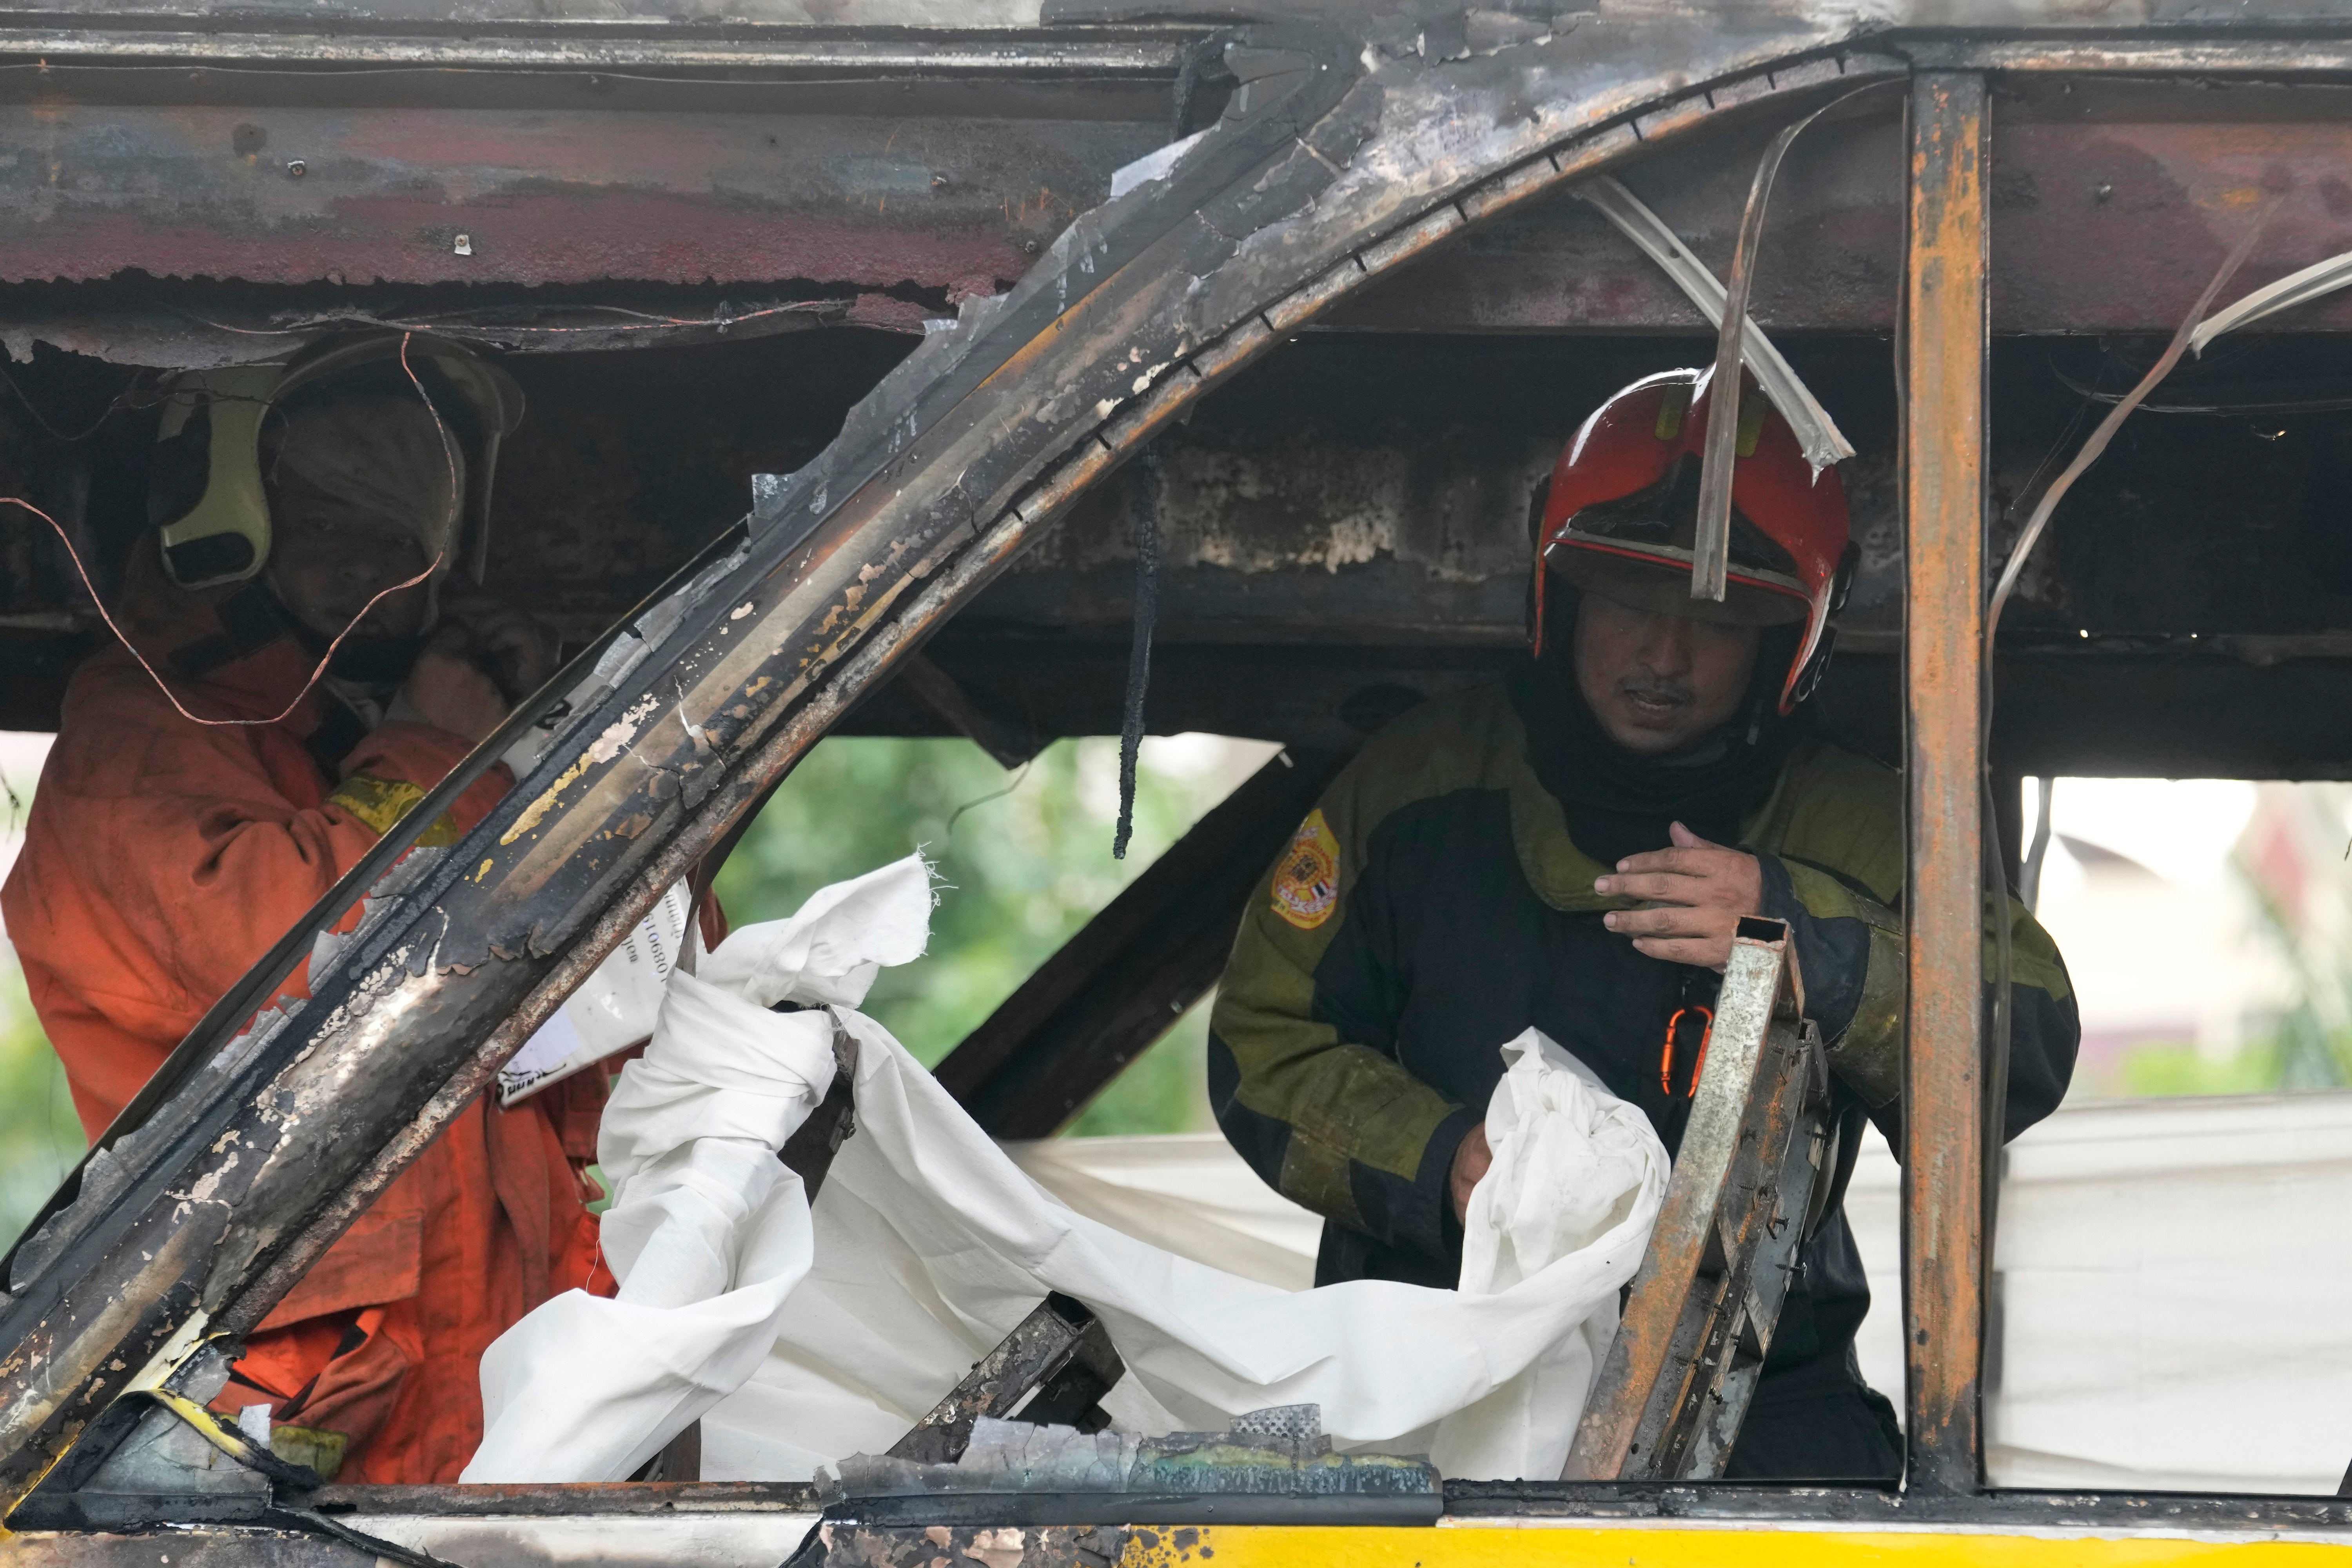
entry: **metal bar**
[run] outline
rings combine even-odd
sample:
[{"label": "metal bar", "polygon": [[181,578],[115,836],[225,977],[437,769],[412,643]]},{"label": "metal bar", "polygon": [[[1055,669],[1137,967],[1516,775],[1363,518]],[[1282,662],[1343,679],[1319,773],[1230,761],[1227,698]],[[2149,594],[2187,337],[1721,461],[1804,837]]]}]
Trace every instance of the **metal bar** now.
[{"label": "metal bar", "polygon": [[835,1019],[833,1031],[833,1048],[837,1070],[819,1105],[784,1143],[777,1157],[803,1181],[807,1200],[814,1205],[840,1146],[856,1132],[854,1082],[859,1058],[858,1044]]},{"label": "metal bar", "polygon": [[1606,1361],[1581,1416],[1562,1478],[1570,1480],[1615,1479],[1629,1470],[1646,1475],[1637,1446],[1657,1426],[1656,1408],[1677,1408],[1695,1373],[1685,1324],[1725,1197],[1764,1047],[1775,993],[1782,981],[1782,946],[1735,942],[1717,1003],[1706,1060],[1670,1184]]},{"label": "metal bar", "polygon": [[[1727,311],[1728,289],[1662,219],[1616,176],[1604,174],[1570,188],[1570,193],[1595,208],[1674,281],[1680,292],[1720,331]],[[1823,468],[1853,458],[1856,453],[1826,410],[1749,315],[1743,315],[1743,343],[1739,356],[1791,426],[1809,459]]]},{"label": "metal bar", "polygon": [[1717,1479],[1724,1471],[1777,1325],[1788,1279],[1805,1237],[1815,1182],[1825,1174],[1827,1079],[1816,1033],[1802,1021],[1803,986],[1781,921],[1742,920],[1718,997],[1701,1077],[1657,1225],[1563,1470],[1568,1480]]},{"label": "metal bar", "polygon": [[[247,285],[302,283],[341,274],[392,290],[430,283],[538,285],[629,279],[668,288],[758,289],[789,279],[872,293],[910,279],[922,289],[1004,287],[1082,206],[1106,195],[1115,169],[1164,142],[1164,120],[1087,99],[1082,136],[1051,121],[917,114],[926,99],[895,92],[929,139],[915,158],[881,117],[838,112],[793,114],[789,157],[769,143],[774,120],[803,89],[628,81],[613,108],[458,107],[447,95],[470,78],[425,72],[442,104],[385,102],[394,89],[377,79],[309,82],[310,103],[254,103],[243,76],[215,90],[236,105],[0,105],[0,156],[15,150],[20,164],[0,164],[0,281],[100,277],[130,266],[173,277],[201,267]],[[654,304],[651,321],[608,314],[503,325],[481,337],[545,343],[583,335],[545,327],[598,326],[586,337],[612,342],[614,325],[724,338],[816,314],[916,330],[939,306],[881,300],[825,305],[774,300],[730,311],[727,333],[704,325],[716,312]],[[311,310],[281,299],[184,304],[194,345],[226,337],[233,356],[278,352],[320,324],[372,321],[436,331],[406,311],[434,309],[410,296],[345,297]],[[37,229],[21,175],[22,148],[43,141],[42,112],[61,184],[171,191],[172,200],[118,215],[123,226],[110,242],[100,209],[58,209],[49,259],[26,260]],[[235,123],[267,120],[268,187],[286,216],[276,249],[229,187],[245,159],[229,149]],[[592,99],[578,82],[530,84],[529,92]],[[688,170],[731,169],[726,198]],[[501,77],[475,82],[477,105],[517,85]],[[972,95],[943,85],[951,110]],[[463,124],[462,137],[436,140],[435,130]],[[685,100],[648,108],[662,90]],[[0,91],[22,79],[0,69]]]},{"label": "metal bar", "polygon": [[2042,33],[2027,37],[1969,37],[1948,34],[1895,35],[1885,39],[1926,69],[1953,71],[1968,69],[2035,73],[2233,75],[2286,79],[2335,77],[2352,70],[2352,42],[2334,28],[2314,28],[2303,36],[2250,36],[2236,30],[2200,37],[2173,36],[2169,30],[2137,37],[2125,34],[2083,37]]},{"label": "metal bar", "polygon": [[1990,1534],[2079,1531],[2113,1542],[2137,1533],[2179,1541],[2196,1532],[2341,1531],[2352,1526],[2352,1497],[2078,1490],[1990,1489],[1946,1497],[1824,1482],[1704,1486],[1668,1481],[1536,1483],[1518,1481],[1447,1480],[1444,1489],[1448,1522],[1516,1519],[1592,1521],[1654,1521],[1687,1526],[1697,1521],[1836,1522],[1836,1527],[1916,1529],[1956,1526]]},{"label": "metal bar", "polygon": [[1826,1064],[1817,1029],[1789,1006],[1779,1010],[1767,1042],[1768,1065],[1756,1088],[1746,1125],[1756,1136],[1744,1137],[1733,1183],[1738,1199],[1717,1216],[1717,1238],[1727,1261],[1706,1342],[1711,1384],[1695,1408],[1677,1414],[1680,1431],[1660,1454],[1683,1479],[1717,1479],[1725,1474],[1773,1343],[1790,1281],[1802,1269],[1801,1249],[1811,1237],[1833,1172],[1832,1116]]},{"label": "metal bar", "polygon": [[919,652],[906,658],[898,680],[919,703],[985,751],[1002,768],[1017,769],[1034,758],[1050,739],[1019,719],[997,711],[941,668],[927,654]]},{"label": "metal bar", "polygon": [[723,1510],[731,1513],[809,1514],[822,1507],[812,1482],[637,1483],[634,1482],[383,1485],[335,1482],[312,1494],[311,1505],[339,1515],[405,1515],[456,1519],[488,1516],[505,1518],[607,1518],[646,1513],[692,1514],[704,1510]]},{"label": "metal bar", "polygon": [[1692,599],[1722,602],[1726,596],[1735,448],[1743,391],[1742,353],[1759,241],[1773,179],[1789,147],[1819,110],[1778,131],[1758,163],[1738,235],[1726,289],[1727,300],[1720,321],[1709,396],[1710,415],[1703,457],[1690,591]]},{"label": "metal bar", "polygon": [[2012,886],[2021,883],[2027,849],[2023,824],[2025,776],[2019,769],[2005,764],[1997,763],[1993,775],[1993,812],[2000,844],[1999,861]]},{"label": "metal bar", "polygon": [[[2189,82],[2090,79],[2025,79],[2019,111],[2003,119],[2000,151],[2003,188],[2041,195],[2001,210],[2001,285],[1993,300],[1995,334],[2145,332],[2166,340],[2273,189],[2284,198],[2242,271],[2250,281],[2285,276],[2347,247],[2341,220],[2329,214],[2319,187],[2352,156],[2345,86],[2307,82],[2261,92],[2216,93]],[[1336,319],[1353,329],[1475,333],[1564,331],[1716,332],[1721,307],[1703,308],[1579,203],[1553,203],[1510,220],[1511,244],[1463,247],[1430,257],[1407,280],[1366,294]],[[1809,133],[1790,149],[1772,194],[1748,314],[1775,339],[1801,331],[1892,332],[1904,227],[1902,126],[1891,100]],[[1684,247],[1721,268],[1733,242],[1762,133],[1749,131],[1660,152],[1625,176]],[[2336,294],[2255,323],[2252,331],[2341,331],[2352,321],[2352,294]],[[2213,198],[2237,157],[2258,158],[2271,179],[2254,207],[2229,206]],[[2256,97],[2294,118],[2256,119],[2248,104]],[[1838,417],[1852,424],[1861,410],[1840,401]],[[1744,357],[1757,369],[1755,336]]]},{"label": "metal bar", "polygon": [[1344,759],[1339,754],[1300,752],[1279,754],[1207,815],[1064,945],[936,1068],[937,1078],[993,1137],[1049,1137],[1076,1114],[1214,984],[1230,949],[1239,911],[1257,881]]},{"label": "metal bar", "polygon": [[[1685,1528],[1781,1526],[1916,1530],[1924,1525],[2071,1539],[2111,1557],[2127,1541],[2167,1542],[2150,1551],[2195,1552],[2201,1533],[2221,1552],[2246,1532],[2313,1534],[2352,1527],[2352,1499],[2102,1491],[1993,1492],[1956,1499],[1908,1499],[1885,1490],[1811,1484],[1548,1483],[1448,1480],[1444,1489],[1447,1524],[1497,1527],[1556,1521],[1604,1529],[1654,1523]],[[464,1562],[580,1560],[583,1531],[593,1531],[604,1563],[678,1563],[726,1542],[730,1562],[782,1562],[807,1532],[823,1503],[804,1483],[627,1483],[496,1487],[334,1485],[312,1500],[357,1529]],[[15,1531],[12,1563],[70,1563],[74,1568],[154,1568],[164,1544],[177,1564],[237,1564],[241,1568],[368,1568],[368,1559],[337,1542],[264,1526],[199,1522],[176,1526],[163,1536]],[[924,1520],[903,1527],[865,1527],[882,1551],[863,1561],[923,1563],[944,1554],[935,1525],[970,1541],[968,1521],[1001,1499],[931,1495]],[[1233,1500],[1216,1500],[1213,1516],[1196,1495],[1189,1516],[1171,1511],[1169,1498],[1103,1493],[1093,1501],[1105,1519],[1227,1523]],[[1000,1521],[1034,1528],[1055,1499],[1032,1501],[1023,1519],[988,1521],[990,1552],[1002,1545]],[[1023,1560],[1069,1568],[1099,1568],[1116,1553]],[[1024,1529],[1024,1553],[1046,1544],[1054,1531]],[[1423,1534],[1367,1543],[1368,1550],[1433,1539]]]},{"label": "metal bar", "polygon": [[[1099,1320],[1081,1301],[1053,1292],[970,1371],[962,1380],[888,1450],[889,1457],[926,1464],[954,1464],[967,1449],[977,1417],[1035,1419],[1097,1431],[1108,1423],[1094,1403],[1123,1376],[1124,1367]],[[1014,1414],[1033,1390],[1047,1410]]]},{"label": "metal bar", "polygon": [[1908,822],[1906,1061],[1904,1127],[1904,1249],[1910,1487],[1915,1492],[1970,1492],[1979,1485],[1981,941],[1980,688],[1977,657],[1982,623],[1988,226],[1985,167],[1987,88],[1979,75],[1927,72],[1914,80],[1909,105],[1909,190],[1901,340],[1904,437],[1902,487],[1906,551],[1905,697]]},{"label": "metal bar", "polygon": [[[624,66],[758,68],[843,74],[1111,76],[1175,77],[1186,42],[1202,30],[1185,26],[1107,28],[1076,37],[1021,30],[947,32],[938,43],[891,37],[826,36],[808,27],[569,17],[549,22],[451,21],[378,16],[326,27],[307,16],[281,22],[247,12],[226,31],[176,27],[152,16],[79,15],[50,9],[11,17],[0,37],[10,55],[59,61],[126,59],[245,64],[277,59],[310,67],[322,61],[617,68]],[[1933,69],[2326,78],[2352,71],[2352,39],[2315,26],[2302,35],[2133,36],[2125,31],[2068,35],[1904,31],[1881,35],[1875,42]]]},{"label": "metal bar", "polygon": [[193,65],[412,65],[430,68],[731,69],[820,74],[825,77],[1044,77],[1091,81],[1108,78],[1174,79],[1197,26],[1119,29],[1107,36],[1074,38],[1034,33],[947,33],[937,40],[845,36],[810,37],[808,28],[568,18],[559,23],[458,23],[378,18],[374,26],[321,26],[308,16],[286,25],[247,14],[227,31],[173,28],[142,17],[109,26],[106,19],[50,14],[12,19],[0,28],[0,52],[66,61],[161,60]]}]

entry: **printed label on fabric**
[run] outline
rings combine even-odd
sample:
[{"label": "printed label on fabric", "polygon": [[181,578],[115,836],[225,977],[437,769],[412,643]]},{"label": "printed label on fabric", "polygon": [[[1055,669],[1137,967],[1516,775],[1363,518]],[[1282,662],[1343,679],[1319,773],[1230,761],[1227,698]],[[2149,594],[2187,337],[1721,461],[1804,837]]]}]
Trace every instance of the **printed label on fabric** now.
[{"label": "printed label on fabric", "polygon": [[1276,870],[1272,888],[1273,910],[1286,921],[1302,930],[1314,930],[1326,921],[1337,904],[1339,882],[1339,847],[1319,807],[1307,817],[1286,848]]}]

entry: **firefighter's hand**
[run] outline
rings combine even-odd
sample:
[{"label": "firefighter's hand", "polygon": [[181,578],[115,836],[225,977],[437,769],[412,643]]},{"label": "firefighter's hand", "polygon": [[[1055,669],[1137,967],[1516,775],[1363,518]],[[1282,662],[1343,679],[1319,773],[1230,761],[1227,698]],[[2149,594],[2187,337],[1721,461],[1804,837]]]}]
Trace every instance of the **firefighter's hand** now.
[{"label": "firefighter's hand", "polygon": [[450,599],[446,612],[470,637],[473,657],[489,671],[510,705],[532,693],[552,675],[560,663],[561,639],[551,627],[532,615],[476,594]]},{"label": "firefighter's hand", "polygon": [[394,703],[393,717],[408,717],[457,734],[478,745],[500,726],[511,705],[483,666],[472,636],[461,626],[449,626],[436,634],[418,656]]},{"label": "firefighter's hand", "polygon": [[1671,826],[1672,848],[1634,855],[1619,862],[1616,872],[1596,879],[1595,891],[1641,900],[1652,907],[1610,912],[1603,917],[1606,929],[1632,938],[1637,952],[1659,960],[1722,971],[1727,963],[1738,920],[1758,913],[1761,894],[1761,877],[1757,859],[1747,852],[1712,844],[1677,822]]},{"label": "firefighter's hand", "polygon": [[1492,1163],[1492,1151],[1483,1122],[1474,1126],[1457,1147],[1451,1167],[1450,1192],[1457,1221],[1466,1222],[1466,1212],[1472,1193],[1478,1181],[1486,1173]]}]

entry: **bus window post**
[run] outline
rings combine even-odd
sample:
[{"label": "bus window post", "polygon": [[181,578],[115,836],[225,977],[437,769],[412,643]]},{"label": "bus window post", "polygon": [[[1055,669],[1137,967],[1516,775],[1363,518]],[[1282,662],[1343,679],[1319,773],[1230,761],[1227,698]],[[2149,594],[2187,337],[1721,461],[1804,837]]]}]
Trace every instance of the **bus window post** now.
[{"label": "bus window post", "polygon": [[1907,980],[1903,1219],[1909,1489],[1941,1494],[1974,1492],[1982,1475],[1979,1407],[1982,1011],[1979,637],[1982,624],[1987,330],[1986,81],[1979,74],[1927,71],[1914,78],[1907,110],[1907,230],[1901,322],[1906,606],[1904,641],[1907,839]]}]

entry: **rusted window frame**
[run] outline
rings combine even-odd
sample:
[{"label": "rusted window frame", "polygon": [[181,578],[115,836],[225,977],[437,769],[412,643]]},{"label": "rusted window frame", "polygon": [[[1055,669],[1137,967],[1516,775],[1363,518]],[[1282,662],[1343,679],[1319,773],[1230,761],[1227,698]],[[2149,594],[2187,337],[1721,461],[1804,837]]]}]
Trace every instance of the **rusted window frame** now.
[{"label": "rusted window frame", "polygon": [[1904,618],[1906,993],[1902,1231],[1909,1486],[1948,1495],[1975,1492],[1984,1480],[1979,1372],[1982,1362],[1981,1279],[1982,876],[1980,637],[1982,629],[1989,255],[1985,168],[1989,91],[1982,73],[1928,71],[1914,76],[1906,108],[1907,230],[1900,314],[1902,438],[1900,489],[1906,556]]}]

